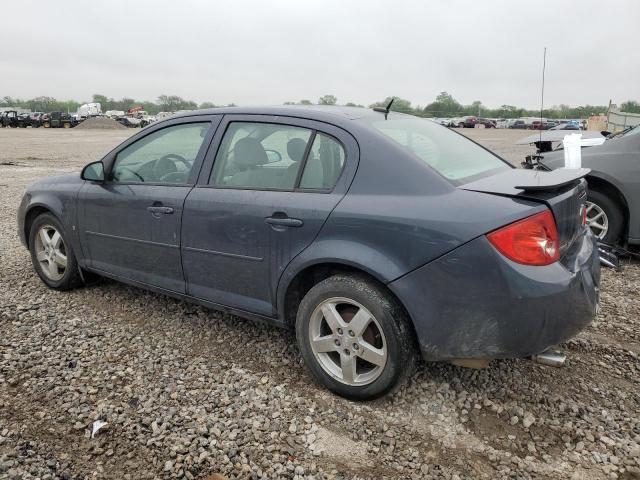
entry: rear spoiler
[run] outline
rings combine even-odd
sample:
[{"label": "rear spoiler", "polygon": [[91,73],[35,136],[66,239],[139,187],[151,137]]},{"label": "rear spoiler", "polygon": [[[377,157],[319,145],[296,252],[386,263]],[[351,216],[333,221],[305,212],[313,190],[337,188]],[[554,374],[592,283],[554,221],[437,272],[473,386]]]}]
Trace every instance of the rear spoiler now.
[{"label": "rear spoiler", "polygon": [[553,191],[574,183],[589,174],[591,170],[587,168],[571,169],[562,168],[551,171],[524,169],[517,169],[513,169],[460,186],[457,188],[473,191],[506,195],[517,195],[524,192],[545,191]]}]

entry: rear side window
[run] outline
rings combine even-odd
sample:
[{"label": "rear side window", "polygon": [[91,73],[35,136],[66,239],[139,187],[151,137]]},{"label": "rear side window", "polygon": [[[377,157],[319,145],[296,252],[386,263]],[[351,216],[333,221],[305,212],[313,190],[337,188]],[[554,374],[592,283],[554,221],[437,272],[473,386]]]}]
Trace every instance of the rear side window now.
[{"label": "rear side window", "polygon": [[430,121],[414,117],[395,114],[390,114],[387,120],[382,119],[371,121],[372,127],[407,149],[454,184],[459,185],[512,168],[498,157],[460,135]]},{"label": "rear side window", "polygon": [[333,187],[344,165],[345,159],[344,150],[339,142],[331,137],[307,128],[280,124],[241,122],[232,122],[228,126],[216,156],[209,184],[222,187],[267,190],[293,190],[297,188],[327,190]]}]

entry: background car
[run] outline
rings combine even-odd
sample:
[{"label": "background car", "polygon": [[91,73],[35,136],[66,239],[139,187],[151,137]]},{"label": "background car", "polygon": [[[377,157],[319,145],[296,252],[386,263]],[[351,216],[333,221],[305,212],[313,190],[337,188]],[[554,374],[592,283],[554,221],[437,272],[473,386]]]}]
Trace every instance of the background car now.
[{"label": "background car", "polygon": [[30,251],[35,270],[48,287],[64,290],[80,284],[85,275],[97,274],[247,317],[294,329],[305,364],[319,383],[346,398],[369,399],[386,394],[411,372],[419,351],[426,360],[450,361],[460,365],[486,365],[490,359],[532,356],[570,337],[591,321],[598,303],[599,261],[593,237],[583,223],[584,172],[539,172],[517,169],[465,137],[424,119],[387,111],[332,106],[210,109],[176,116],[148,126],[79,173],[46,179],[29,186],[18,211],[19,235]]},{"label": "background car", "polygon": [[508,126],[509,129],[528,129],[530,128],[528,124],[523,120],[517,119],[518,120],[513,120]]},{"label": "background car", "polygon": [[14,110],[3,111],[0,115],[0,126],[7,128],[25,128],[30,125],[30,119],[28,114],[18,114],[18,112]]},{"label": "background car", "polygon": [[577,124],[573,123],[559,123],[559,124],[549,129],[554,130],[580,130],[580,128]]},{"label": "background car", "polygon": [[[607,140],[601,145],[582,148],[581,154],[583,166],[592,170],[586,178],[589,184],[587,210],[588,223],[595,236],[601,241],[608,244],[640,244],[640,125],[622,135]],[[540,162],[546,169],[557,169],[564,166],[564,151],[546,152]]]},{"label": "background car", "polygon": [[496,128],[496,122],[493,120],[488,119],[484,118],[477,118],[476,123],[476,124],[484,126],[486,128]]},{"label": "background car", "polygon": [[32,128],[37,128],[41,126],[42,124],[42,120],[43,112],[33,112],[29,115],[30,117],[30,124]]},{"label": "background car", "polygon": [[535,120],[531,122],[530,128],[536,130],[545,130],[549,129],[549,126],[546,120]]},{"label": "background car", "polygon": [[75,127],[78,123],[77,119],[65,112],[56,111],[48,114],[42,120],[42,126],[45,128],[71,128]]},{"label": "background car", "polygon": [[478,122],[478,118],[474,116],[466,116],[460,118],[456,126],[460,128],[474,128]]}]

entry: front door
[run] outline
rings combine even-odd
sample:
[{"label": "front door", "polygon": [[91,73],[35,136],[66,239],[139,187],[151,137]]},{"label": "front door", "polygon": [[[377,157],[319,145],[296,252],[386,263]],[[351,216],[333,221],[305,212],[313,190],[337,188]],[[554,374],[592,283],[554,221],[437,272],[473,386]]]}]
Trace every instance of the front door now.
[{"label": "front door", "polygon": [[[189,295],[216,303],[264,315],[273,315],[275,311],[275,293],[278,280],[288,263],[314,240],[329,214],[346,192],[347,181],[340,178],[347,158],[342,138],[351,145],[356,144],[345,131],[322,124],[323,132],[317,123],[304,120],[262,117],[257,121],[253,117],[226,116],[214,143],[219,145],[210,173],[204,168],[198,184],[187,197],[183,219],[182,242],[184,268]],[[357,148],[352,146],[353,160],[357,162]]]},{"label": "front door", "polygon": [[85,257],[93,269],[123,278],[184,294],[185,288],[180,249],[180,232],[184,200],[192,188],[211,136],[212,121],[201,117],[191,117],[186,120],[157,128],[130,143],[116,153],[107,169],[107,181],[103,183],[87,182],[79,193],[79,225]]}]

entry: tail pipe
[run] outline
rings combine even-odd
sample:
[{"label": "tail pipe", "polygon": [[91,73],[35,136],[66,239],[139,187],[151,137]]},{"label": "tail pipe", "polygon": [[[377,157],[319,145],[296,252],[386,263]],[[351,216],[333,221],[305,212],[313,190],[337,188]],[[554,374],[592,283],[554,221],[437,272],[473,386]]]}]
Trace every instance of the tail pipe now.
[{"label": "tail pipe", "polygon": [[564,366],[566,359],[566,354],[552,350],[547,350],[539,354],[531,356],[531,360],[539,364],[555,367],[559,368]]}]

